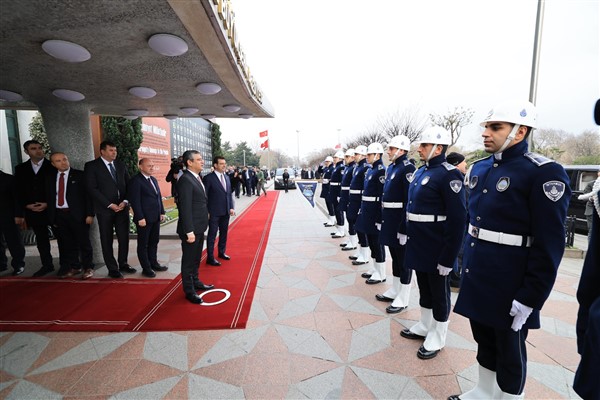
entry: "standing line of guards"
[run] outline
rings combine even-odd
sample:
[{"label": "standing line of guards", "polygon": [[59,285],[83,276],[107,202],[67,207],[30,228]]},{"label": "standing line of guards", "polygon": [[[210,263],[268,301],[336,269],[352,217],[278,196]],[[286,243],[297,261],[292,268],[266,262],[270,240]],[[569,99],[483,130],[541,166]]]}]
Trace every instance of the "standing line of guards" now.
[{"label": "standing line of guards", "polygon": [[[417,169],[407,158],[411,143],[405,135],[394,136],[386,146],[390,162],[386,169],[381,160],[385,150],[380,143],[372,143],[326,157],[321,197],[325,198],[329,216],[326,227],[337,227],[332,238],[349,237],[340,245],[343,251],[358,250],[351,258],[353,266],[371,263],[369,270],[361,275],[367,284],[380,284],[387,281],[385,245],[392,258],[392,285],[375,298],[388,304],[386,312],[394,315],[408,308],[412,276],[415,271],[419,292],[420,318],[416,324],[401,331],[402,338],[422,341],[416,357],[425,360],[434,358],[445,346],[451,308],[450,274],[456,268],[459,251],[463,257],[460,292],[454,311],[470,319],[472,332],[478,346],[479,379],[474,389],[448,399],[523,399],[527,360],[525,341],[529,329],[540,329],[539,312],[550,294],[564,249],[564,223],[571,193],[568,178],[563,168],[552,160],[528,151],[527,138],[537,124],[535,107],[529,102],[512,102],[495,107],[481,124],[484,149],[490,156],[473,163],[466,175],[446,160],[446,152],[452,142],[450,132],[441,127],[432,127],[421,132],[417,150],[423,165]],[[348,221],[348,230],[344,230],[344,212]]]}]

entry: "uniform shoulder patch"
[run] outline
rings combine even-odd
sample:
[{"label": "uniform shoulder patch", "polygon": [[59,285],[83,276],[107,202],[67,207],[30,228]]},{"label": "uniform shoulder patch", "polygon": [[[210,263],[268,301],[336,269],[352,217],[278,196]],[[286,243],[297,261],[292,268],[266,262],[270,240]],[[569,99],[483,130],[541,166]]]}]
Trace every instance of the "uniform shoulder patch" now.
[{"label": "uniform shoulder patch", "polygon": [[378,170],[381,170],[385,168],[382,164],[379,164],[378,166]]},{"label": "uniform shoulder patch", "polygon": [[544,156],[540,154],[531,152],[528,152],[524,154],[524,156],[536,165],[539,166],[554,162],[555,161],[551,159]]},{"label": "uniform shoulder patch", "polygon": [[403,160],[404,167],[405,166],[411,165],[411,162],[408,160],[407,159]]},{"label": "uniform shoulder patch", "polygon": [[451,164],[447,162],[443,162],[442,165],[449,171],[455,169],[457,168]]}]

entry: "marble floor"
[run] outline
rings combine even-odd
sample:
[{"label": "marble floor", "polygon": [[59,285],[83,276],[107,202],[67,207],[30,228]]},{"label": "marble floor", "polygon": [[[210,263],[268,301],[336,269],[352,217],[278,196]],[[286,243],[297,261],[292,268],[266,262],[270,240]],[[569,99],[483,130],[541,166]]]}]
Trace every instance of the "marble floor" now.
[{"label": "marble floor", "polygon": [[[330,239],[331,229],[323,228],[324,216],[318,207],[312,208],[297,189],[280,195],[247,327],[243,330],[189,331],[134,333],[54,332],[21,333],[0,332],[0,399],[326,399],[442,399],[473,387],[476,376],[475,345],[466,318],[452,313],[446,346],[436,358],[424,362],[415,356],[420,342],[403,339],[399,334],[404,327],[409,327],[419,319],[418,292],[413,280],[410,308],[398,315],[385,314],[386,303],[377,302],[374,295],[387,289],[388,284],[366,285],[360,275],[368,266],[353,267],[339,245],[341,239]],[[542,329],[530,332],[528,343],[528,378],[525,392],[528,399],[578,398],[571,386],[579,358],[576,351],[575,324],[578,306],[575,297],[582,261],[564,258],[553,293],[542,312]],[[160,260],[171,267],[159,277],[176,277],[180,256],[179,241],[160,240]],[[135,244],[134,239],[130,243],[131,264],[136,267]],[[228,253],[235,258],[235,244],[229,244]],[[391,279],[391,264],[388,260],[388,271]]]}]

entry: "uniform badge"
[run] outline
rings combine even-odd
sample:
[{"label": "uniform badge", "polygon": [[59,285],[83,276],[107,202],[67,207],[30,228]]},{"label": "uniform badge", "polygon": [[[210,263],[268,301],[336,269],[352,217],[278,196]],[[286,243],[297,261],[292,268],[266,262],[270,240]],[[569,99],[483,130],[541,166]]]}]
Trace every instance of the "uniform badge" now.
[{"label": "uniform badge", "polygon": [[405,175],[408,182],[411,183],[414,177],[414,174],[411,172]]},{"label": "uniform badge", "polygon": [[451,188],[455,193],[459,193],[462,187],[462,181],[460,180],[453,180],[449,183]]},{"label": "uniform badge", "polygon": [[385,176],[381,175],[383,176],[380,176],[379,180],[381,184],[384,184],[385,182]]},{"label": "uniform badge", "polygon": [[430,178],[429,176],[425,176],[421,182],[421,185],[425,185],[429,182]]},{"label": "uniform badge", "polygon": [[509,187],[510,183],[510,178],[508,177],[501,177],[497,183],[496,186],[497,191],[502,192],[506,190]]},{"label": "uniform badge", "polygon": [[473,176],[472,178],[471,176],[469,183],[469,187],[470,189],[474,189],[476,186],[478,182],[478,176]]},{"label": "uniform badge", "polygon": [[558,181],[550,181],[543,184],[544,193],[548,198],[554,202],[557,202],[563,195],[565,191],[565,183]]}]

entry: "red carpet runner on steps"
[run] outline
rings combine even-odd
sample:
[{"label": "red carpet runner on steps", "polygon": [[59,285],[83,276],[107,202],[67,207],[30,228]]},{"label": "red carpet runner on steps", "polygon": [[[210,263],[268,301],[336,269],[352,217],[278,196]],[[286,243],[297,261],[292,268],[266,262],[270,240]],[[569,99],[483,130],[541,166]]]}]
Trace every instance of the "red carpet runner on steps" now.
[{"label": "red carpet runner on steps", "polygon": [[[35,278],[10,278],[0,280],[0,331],[159,331],[244,328],[247,321],[277,202],[278,192],[269,192],[268,196],[262,196],[231,223],[228,238],[228,254],[233,258],[229,261],[223,261],[221,267],[207,266],[204,262],[206,256],[204,251],[199,276],[204,283],[214,284],[216,288],[229,290],[231,297],[223,303],[213,306],[193,305],[184,298],[180,276],[172,280],[158,279],[129,279],[121,280],[93,279],[88,281]],[[207,302],[216,302],[224,297],[224,293],[216,292],[202,297]]]}]

